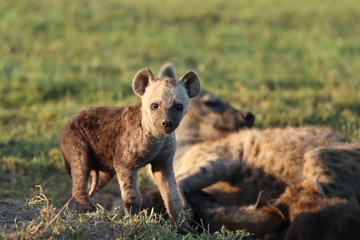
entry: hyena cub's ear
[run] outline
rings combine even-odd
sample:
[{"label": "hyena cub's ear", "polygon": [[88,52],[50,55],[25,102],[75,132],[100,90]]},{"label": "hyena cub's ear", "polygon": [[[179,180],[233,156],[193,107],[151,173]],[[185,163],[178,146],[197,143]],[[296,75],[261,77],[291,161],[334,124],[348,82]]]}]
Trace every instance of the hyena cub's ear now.
[{"label": "hyena cub's ear", "polygon": [[158,78],[160,79],[165,77],[169,77],[175,79],[177,79],[176,74],[176,72],[174,66],[170,63],[165,63],[160,69],[159,73],[158,74]]},{"label": "hyena cub's ear", "polygon": [[183,82],[190,98],[194,98],[195,97],[199,94],[201,89],[200,80],[196,73],[192,71],[189,71],[183,75],[179,80]]},{"label": "hyena cub's ear", "polygon": [[141,97],[144,93],[146,88],[149,84],[149,83],[155,79],[153,74],[149,68],[144,68],[139,71],[138,71],[133,80],[132,84],[132,88],[135,94],[136,94]]}]

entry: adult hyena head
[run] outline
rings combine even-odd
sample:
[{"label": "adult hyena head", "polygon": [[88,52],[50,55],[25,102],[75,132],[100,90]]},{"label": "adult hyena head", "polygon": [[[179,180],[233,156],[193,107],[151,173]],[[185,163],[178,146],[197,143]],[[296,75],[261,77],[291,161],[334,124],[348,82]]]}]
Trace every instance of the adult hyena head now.
[{"label": "adult hyena head", "polygon": [[[191,101],[189,108],[189,112],[182,121],[177,131],[177,138],[179,141],[183,141],[191,143],[201,141],[216,139],[224,136],[234,131],[236,131],[242,128],[249,128],[254,125],[255,117],[252,113],[238,110],[233,107],[223,99],[212,93],[206,90],[202,89],[199,95]],[[174,67],[169,62],[168,64],[163,65],[158,74],[159,78],[166,77],[176,78],[176,72]]]},{"label": "adult hyena head", "polygon": [[181,120],[188,111],[190,98],[196,97],[200,91],[200,80],[195,72],[190,71],[185,74],[178,80],[172,77],[167,76],[159,78],[155,78],[152,72],[148,68],[144,68],[137,73],[133,80],[132,88],[135,93],[142,98],[142,125],[147,128],[147,130],[153,133],[169,134],[173,132],[178,126]]}]

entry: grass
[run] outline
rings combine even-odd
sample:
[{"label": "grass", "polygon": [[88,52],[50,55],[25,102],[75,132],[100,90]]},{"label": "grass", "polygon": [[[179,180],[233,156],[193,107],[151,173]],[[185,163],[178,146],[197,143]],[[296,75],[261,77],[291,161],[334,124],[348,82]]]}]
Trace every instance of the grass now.
[{"label": "grass", "polygon": [[31,221],[27,223],[19,222],[15,220],[14,227],[17,231],[6,231],[2,232],[2,239],[99,239],[159,239],[163,240],[172,239],[181,239],[185,240],[196,239],[202,240],[245,239],[249,239],[250,234],[240,230],[232,232],[225,229],[220,232],[212,234],[205,232],[195,236],[188,234],[178,235],[176,226],[180,226],[180,221],[174,226],[167,224],[163,217],[151,211],[149,212],[145,210],[134,216],[128,215],[121,215],[119,209],[115,209],[111,211],[105,210],[102,206],[98,205],[97,211],[93,213],[78,213],[68,208],[71,198],[68,201],[61,209],[57,209],[49,198],[45,195],[41,186],[36,186],[37,190],[33,192],[34,196],[28,200],[28,205],[38,212],[37,216]]},{"label": "grass", "polygon": [[66,202],[70,187],[59,152],[59,137],[61,129],[65,122],[81,109],[95,105],[122,105],[137,101],[137,97],[131,92],[131,81],[137,70],[146,66],[156,72],[163,63],[170,61],[176,66],[180,75],[190,68],[197,71],[202,81],[203,86],[230,101],[235,107],[255,113],[257,118],[256,127],[263,128],[272,126],[301,125],[325,126],[344,132],[356,140],[360,140],[360,80],[358,72],[360,68],[360,23],[360,5],[357,0],[297,1],[293,0],[257,1],[218,0],[206,1],[175,0],[137,1],[126,0],[86,1],[5,0],[0,2],[0,196],[25,198],[31,195],[30,189],[39,183],[60,206]]}]

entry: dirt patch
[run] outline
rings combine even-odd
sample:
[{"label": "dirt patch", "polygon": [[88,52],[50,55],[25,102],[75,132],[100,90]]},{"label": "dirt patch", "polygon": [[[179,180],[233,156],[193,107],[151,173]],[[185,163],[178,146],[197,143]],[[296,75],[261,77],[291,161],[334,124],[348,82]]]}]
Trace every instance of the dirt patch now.
[{"label": "dirt patch", "polygon": [[35,218],[37,215],[36,211],[29,207],[25,205],[25,201],[19,199],[13,198],[7,198],[3,199],[0,199],[0,227],[3,231],[8,232],[13,231],[15,228],[17,223],[22,222],[28,222]]}]

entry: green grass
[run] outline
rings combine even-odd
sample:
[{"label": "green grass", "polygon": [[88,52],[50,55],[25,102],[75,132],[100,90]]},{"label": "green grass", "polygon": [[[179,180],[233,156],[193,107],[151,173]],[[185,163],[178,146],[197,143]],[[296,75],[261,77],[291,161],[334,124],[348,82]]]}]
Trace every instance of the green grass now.
[{"label": "green grass", "polygon": [[144,1],[120,0],[93,1],[43,0],[0,1],[0,187],[0,196],[29,197],[31,187],[40,183],[48,193],[60,203],[64,203],[69,193],[69,182],[64,170],[59,150],[59,134],[64,123],[79,110],[92,105],[124,105],[138,100],[131,90],[131,81],[137,70],[146,66],[156,72],[163,63],[170,61],[175,65],[180,75],[190,68],[197,71],[204,87],[222,96],[238,108],[251,111],[257,115],[256,127],[263,128],[273,126],[300,125],[326,126],[344,132],[356,140],[360,140],[360,57],[360,5],[357,0],[296,1],[292,0],[259,1],[217,0],[210,1],[170,0]]},{"label": "green grass", "polygon": [[45,195],[40,185],[33,193],[33,197],[26,203],[38,213],[31,221],[26,223],[15,220],[14,227],[17,231],[10,231],[6,229],[2,232],[2,239],[86,239],[158,239],[162,240],[175,239],[192,240],[190,239],[207,240],[233,240],[250,239],[244,237],[251,237],[251,234],[245,232],[240,230],[232,232],[225,229],[219,232],[212,234],[205,232],[197,235],[196,237],[190,234],[179,235],[176,226],[180,225],[182,219],[174,226],[166,223],[163,217],[151,211],[149,212],[144,210],[135,216],[120,214],[119,208],[109,211],[98,205],[97,211],[93,213],[78,213],[69,208],[70,199],[61,209],[57,209],[49,198]]}]

